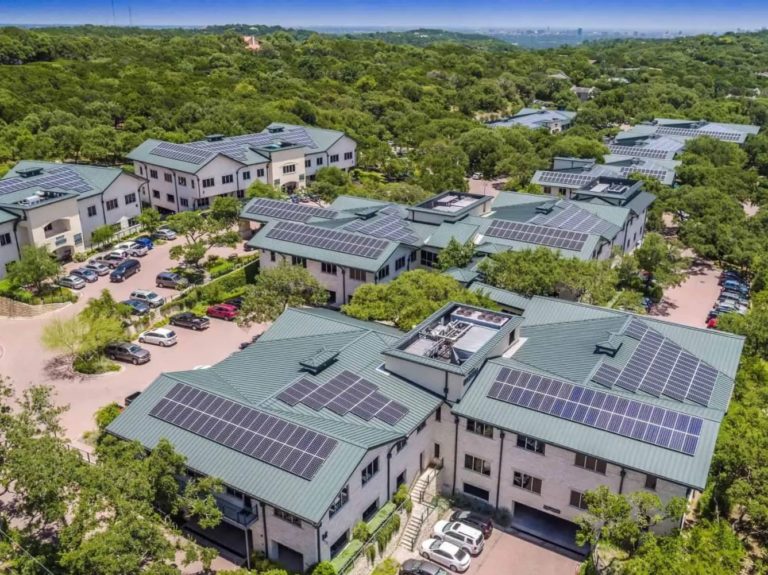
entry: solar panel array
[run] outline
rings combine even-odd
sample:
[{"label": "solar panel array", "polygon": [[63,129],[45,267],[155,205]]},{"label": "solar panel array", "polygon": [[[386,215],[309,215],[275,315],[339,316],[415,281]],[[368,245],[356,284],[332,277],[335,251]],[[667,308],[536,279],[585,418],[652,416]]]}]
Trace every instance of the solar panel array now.
[{"label": "solar panel array", "polygon": [[499,220],[494,220],[487,230],[486,235],[488,236],[552,247],[577,251],[581,250],[588,237],[585,233],[546,227],[538,225]]},{"label": "solar panel array", "polygon": [[0,180],[0,196],[9,194],[29,189],[35,189],[50,190],[57,189],[82,193],[92,191],[92,186],[75,171],[65,166],[44,169],[41,175],[37,176],[23,177],[10,177]]},{"label": "solar panel array", "polygon": [[554,171],[541,171],[539,177],[539,181],[543,181],[547,183],[555,184],[572,185],[582,187],[588,185],[596,178],[592,175]]},{"label": "solar panel array", "polygon": [[609,144],[607,147],[612,154],[622,155],[645,158],[658,159],[670,159],[674,156],[675,152],[670,150],[666,150],[636,146],[626,146],[614,144]]},{"label": "solar panel array", "polygon": [[703,421],[699,418],[668,409],[658,407],[547,377],[506,367],[501,369],[488,393],[488,397],[557,417],[690,455],[695,453]]},{"label": "solar panel array", "polygon": [[274,416],[184,384],[179,383],[150,410],[150,415],[185,430],[308,480],[312,479],[337,445],[337,440]]},{"label": "solar panel array", "polygon": [[708,405],[718,374],[716,369],[684,350],[678,345],[641,322],[633,318],[624,333],[640,342],[626,365],[621,370],[603,363],[593,377],[594,382],[610,387],[614,385],[635,392],[639,389],[656,397],[663,395],[679,401],[689,400],[704,406]]},{"label": "solar panel array", "polygon": [[666,177],[668,173],[666,170],[657,170],[648,168],[634,167],[624,167],[620,169],[620,174],[622,177],[626,177],[633,173],[637,173],[649,176],[658,180],[663,181]]},{"label": "solar panel array", "polygon": [[669,127],[665,126],[661,126],[656,129],[656,134],[690,137],[708,136],[714,138],[724,141],[733,142],[741,142],[744,138],[744,134],[737,132],[726,132],[722,131]]},{"label": "solar panel array", "polygon": [[301,378],[278,395],[278,399],[292,406],[301,403],[317,411],[325,407],[339,415],[345,415],[350,412],[367,421],[376,418],[390,425],[394,425],[408,413],[408,409],[398,402],[391,400],[379,392],[376,385],[348,371],[344,370],[325,384],[319,385],[305,378]]},{"label": "solar panel array", "polygon": [[616,226],[598,217],[587,210],[581,208],[570,202],[558,202],[558,206],[564,206],[560,211],[548,214],[541,214],[530,220],[530,223],[542,225],[555,228],[587,233],[593,233],[602,235],[614,230]]},{"label": "solar panel array", "polygon": [[278,222],[273,229],[267,233],[267,238],[295,243],[312,247],[373,259],[377,259],[389,245],[388,241],[354,234],[292,222]]},{"label": "solar panel array", "polygon": [[304,222],[313,217],[332,219],[338,215],[338,212],[329,209],[295,204],[285,201],[262,198],[257,198],[250,202],[246,211],[249,213],[287,220]]},{"label": "solar panel array", "polygon": [[356,221],[346,226],[345,229],[383,239],[387,239],[412,245],[418,245],[420,242],[420,238],[410,230],[404,220],[398,215],[384,215],[378,217],[371,221],[361,220]]},{"label": "solar panel array", "polygon": [[213,153],[202,149],[198,149],[188,144],[179,144],[167,142],[162,142],[152,149],[150,154],[178,161],[190,163],[197,165],[203,164],[213,156]]}]

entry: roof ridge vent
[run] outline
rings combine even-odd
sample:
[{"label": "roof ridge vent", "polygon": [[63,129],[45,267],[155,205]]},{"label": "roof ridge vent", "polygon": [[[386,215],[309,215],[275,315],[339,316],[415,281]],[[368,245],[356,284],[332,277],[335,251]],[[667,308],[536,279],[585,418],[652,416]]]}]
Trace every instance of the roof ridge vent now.
[{"label": "roof ridge vent", "polygon": [[615,343],[610,340],[603,340],[605,341],[598,342],[595,347],[595,354],[601,354],[606,355],[610,357],[615,357],[615,356],[621,348],[623,344],[623,342]]},{"label": "roof ridge vent", "polygon": [[299,361],[299,364],[315,376],[333,363],[336,359],[340,352],[336,350],[331,350],[324,347],[310,357]]},{"label": "roof ridge vent", "polygon": [[205,140],[208,142],[216,142],[221,141],[226,137],[222,134],[211,134],[205,136]]}]

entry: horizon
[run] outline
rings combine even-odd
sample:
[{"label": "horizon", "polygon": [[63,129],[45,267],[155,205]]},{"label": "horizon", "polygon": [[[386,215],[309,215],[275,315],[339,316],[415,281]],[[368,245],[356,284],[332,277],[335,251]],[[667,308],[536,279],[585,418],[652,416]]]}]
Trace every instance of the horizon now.
[{"label": "horizon", "polygon": [[417,28],[452,30],[507,30],[548,29],[553,31],[582,29],[586,31],[701,32],[754,31],[768,26],[768,4],[760,0],[739,0],[727,5],[720,0],[630,0],[620,5],[606,0],[585,0],[576,10],[568,0],[516,0],[510,3],[499,0],[479,0],[471,5],[457,0],[382,0],[378,1],[338,0],[332,3],[319,0],[297,0],[289,7],[258,1],[246,7],[231,0],[218,1],[214,7],[200,0],[167,0],[159,2],[144,0],[85,0],[76,3],[53,0],[30,0],[24,4],[13,5],[4,9],[3,25],[32,27],[84,25],[158,27],[205,27],[247,22],[290,28],[362,28],[407,30]]}]

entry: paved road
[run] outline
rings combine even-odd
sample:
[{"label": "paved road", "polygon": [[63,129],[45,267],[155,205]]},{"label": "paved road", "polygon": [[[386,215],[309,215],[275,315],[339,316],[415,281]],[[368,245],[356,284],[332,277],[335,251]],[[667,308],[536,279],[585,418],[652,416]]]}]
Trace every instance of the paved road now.
[{"label": "paved road", "polygon": [[486,544],[484,551],[478,556],[472,559],[472,563],[466,574],[471,575],[574,575],[578,572],[579,562],[550,549],[496,529]]},{"label": "paved road", "polygon": [[[154,281],[156,274],[174,265],[168,256],[169,249],[181,239],[157,247],[141,260],[142,271],[120,284],[110,283],[107,276],[81,290],[78,302],[55,312],[37,318],[25,319],[0,318],[0,374],[10,378],[18,392],[35,384],[46,384],[54,387],[57,394],[57,402],[70,408],[62,418],[69,437],[78,447],[86,447],[82,440],[84,432],[94,429],[93,414],[100,407],[113,401],[121,402],[126,395],[138,390],[142,390],[162,372],[191,369],[201,365],[211,365],[223,359],[238,349],[239,344],[265,328],[262,324],[244,330],[233,323],[212,319],[210,328],[204,332],[194,332],[181,328],[177,328],[179,343],[171,349],[148,345],[153,357],[149,363],[141,366],[123,365],[121,371],[97,376],[78,376],[70,380],[50,365],[56,354],[43,348],[40,341],[44,326],[55,317],[69,318],[81,310],[89,298],[96,296],[105,288],[109,288],[117,300],[126,299],[132,290],[146,288],[168,296],[174,295],[174,290],[155,288]],[[221,248],[210,252],[225,256],[236,250]],[[76,263],[66,267],[76,267]]]}]

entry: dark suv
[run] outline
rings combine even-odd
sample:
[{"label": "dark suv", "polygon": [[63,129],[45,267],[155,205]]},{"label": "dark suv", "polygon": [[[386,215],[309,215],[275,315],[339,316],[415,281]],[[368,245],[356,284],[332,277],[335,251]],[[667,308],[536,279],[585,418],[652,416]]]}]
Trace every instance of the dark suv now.
[{"label": "dark suv", "polygon": [[121,282],[135,274],[141,270],[141,265],[139,261],[135,259],[126,259],[113,270],[110,274],[110,281],[115,282]]},{"label": "dark suv", "polygon": [[188,280],[179,274],[172,272],[161,272],[156,277],[156,286],[174,289],[183,289],[189,285]]},{"label": "dark suv", "polygon": [[129,362],[135,365],[143,364],[149,362],[151,358],[150,352],[136,344],[128,342],[117,342],[106,345],[105,353],[109,359]]},{"label": "dark suv", "polygon": [[175,326],[183,327],[195,330],[202,330],[207,329],[210,325],[210,319],[207,317],[195,315],[194,313],[188,312],[182,312],[171,317],[169,320],[170,325]]}]

